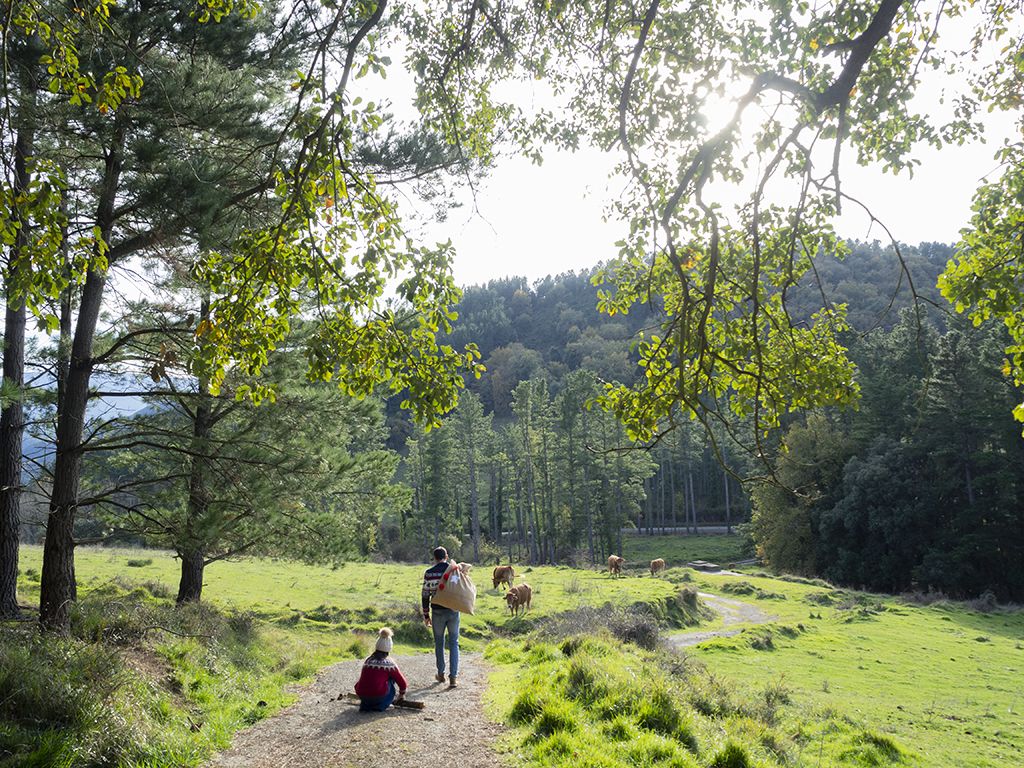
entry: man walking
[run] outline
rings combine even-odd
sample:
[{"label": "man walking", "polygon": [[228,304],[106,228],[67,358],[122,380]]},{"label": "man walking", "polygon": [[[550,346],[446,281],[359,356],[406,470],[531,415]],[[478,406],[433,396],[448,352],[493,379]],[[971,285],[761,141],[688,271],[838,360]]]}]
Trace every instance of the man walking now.
[{"label": "man walking", "polygon": [[444,547],[437,547],[433,553],[435,563],[425,572],[422,590],[422,607],[426,626],[433,630],[437,671],[435,679],[442,683],[445,679],[445,667],[444,642],[446,629],[448,634],[448,642],[450,667],[449,688],[456,688],[459,658],[459,628],[460,614],[456,610],[431,604],[431,600],[436,593],[443,576],[449,565],[447,552]]}]

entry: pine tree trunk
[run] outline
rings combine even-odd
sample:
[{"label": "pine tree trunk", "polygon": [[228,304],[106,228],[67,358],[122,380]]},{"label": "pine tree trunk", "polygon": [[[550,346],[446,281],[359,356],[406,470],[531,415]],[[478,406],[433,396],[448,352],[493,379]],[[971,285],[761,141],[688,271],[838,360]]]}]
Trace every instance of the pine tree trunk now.
[{"label": "pine tree trunk", "polygon": [[555,566],[555,533],[553,513],[554,499],[551,476],[549,469],[548,436],[546,425],[544,429],[542,446],[543,476],[544,488],[543,492],[544,514],[546,518],[547,540],[547,549],[549,565]]},{"label": "pine tree trunk", "polygon": [[592,565],[596,563],[596,558],[593,528],[593,522],[590,487],[587,468],[586,464],[584,464],[583,471],[583,476],[587,529],[588,542],[590,559]]},{"label": "pine tree trunk", "polygon": [[23,466],[22,459],[24,417],[23,402],[19,392],[23,385],[24,355],[25,304],[15,309],[8,299],[4,339],[3,378],[18,387],[19,393],[0,415],[0,618],[20,618],[21,613],[17,600],[17,583],[19,558],[20,508]]},{"label": "pine tree trunk", "polygon": [[730,478],[727,470],[723,470],[724,488],[725,494],[725,512],[727,535],[731,535],[731,516],[730,503],[729,486]]},{"label": "pine tree trunk", "polygon": [[71,606],[77,599],[74,558],[74,525],[77,509],[82,460],[82,436],[88,401],[92,346],[106,279],[103,273],[94,270],[89,272],[83,292],[63,398],[63,410],[58,413],[54,470],[40,587],[40,624],[46,630],[60,632],[69,631]]},{"label": "pine tree trunk", "polygon": [[673,441],[669,469],[670,493],[671,525],[673,535],[677,534],[677,527],[678,523],[677,518],[675,475],[675,444]]},{"label": "pine tree trunk", "polygon": [[[74,558],[74,521],[77,510],[82,458],[82,440],[89,393],[93,345],[107,277],[106,270],[90,267],[82,291],[61,409],[58,409],[53,483],[40,586],[40,626],[48,631],[67,632],[70,628],[71,604],[77,600]],[[124,135],[123,129],[108,152],[96,220],[99,233],[105,243],[109,243],[114,221],[114,208],[122,167],[122,151]],[[97,244],[93,258],[97,261],[102,257]]]},{"label": "pine tree trunk", "polygon": [[187,552],[179,553],[181,560],[181,576],[177,598],[177,605],[201,601],[205,560],[205,556],[202,551],[192,550]]},{"label": "pine tree trunk", "polygon": [[474,448],[473,440],[471,434],[469,449],[470,498],[472,534],[473,538],[474,562],[479,563],[479,542],[481,531],[479,509],[477,494],[476,474]]},{"label": "pine tree trunk", "polygon": [[522,551],[522,546],[525,542],[526,536],[526,531],[523,520],[522,507],[523,509],[522,486],[522,482],[517,475],[515,486],[516,496],[516,504],[515,511],[517,538],[519,544],[517,547],[517,554]]},{"label": "pine tree trunk", "polygon": [[492,463],[490,467],[490,478],[489,501],[491,515],[492,537],[500,553],[501,537],[501,530],[499,517],[500,495],[500,489],[497,484],[497,480],[496,463]]},{"label": "pine tree trunk", "polygon": [[[181,577],[176,601],[178,605],[200,601],[202,594],[205,553],[214,542],[208,542],[202,533],[209,506],[209,494],[206,481],[209,441],[213,431],[212,404],[207,391],[207,382],[202,381],[200,385],[201,399],[193,416],[193,438],[187,512],[183,541],[187,543],[178,552],[181,562]],[[209,303],[204,301],[203,318],[208,317]]]},{"label": "pine tree trunk", "polygon": [[[7,291],[2,374],[3,380],[17,389],[17,393],[0,415],[0,618],[21,618],[21,613],[17,600],[23,459],[24,409],[22,394],[24,383],[24,360],[26,317],[25,300],[20,297],[14,297]],[[30,180],[25,160],[33,154],[31,131],[20,131],[15,146],[16,191],[27,189]],[[29,226],[21,219],[6,275],[9,286],[15,281],[19,255],[28,244]]]}]

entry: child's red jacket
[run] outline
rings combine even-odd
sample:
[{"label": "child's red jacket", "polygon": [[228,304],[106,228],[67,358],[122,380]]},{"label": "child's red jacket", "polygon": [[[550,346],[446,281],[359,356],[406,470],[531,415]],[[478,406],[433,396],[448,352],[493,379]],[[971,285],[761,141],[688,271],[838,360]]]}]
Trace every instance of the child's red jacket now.
[{"label": "child's red jacket", "polygon": [[400,693],[405,693],[407,686],[407,682],[397,665],[389,656],[377,660],[372,655],[366,659],[362,668],[360,677],[355,686],[356,694],[364,698],[380,698],[386,696],[388,692],[388,680],[393,679],[397,685]]}]

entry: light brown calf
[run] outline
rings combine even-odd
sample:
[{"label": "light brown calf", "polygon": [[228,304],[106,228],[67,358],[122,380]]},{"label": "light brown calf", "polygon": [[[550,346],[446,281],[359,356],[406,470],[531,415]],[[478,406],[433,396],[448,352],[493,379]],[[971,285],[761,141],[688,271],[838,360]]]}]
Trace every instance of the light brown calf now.
[{"label": "light brown calf", "polygon": [[608,557],[608,564],[609,574],[617,576],[621,574],[621,568],[625,561],[624,558],[613,555]]},{"label": "light brown calf", "polygon": [[651,561],[650,568],[650,573],[652,577],[657,573],[663,571],[665,568],[665,564],[664,560],[659,558]]},{"label": "light brown calf", "polygon": [[520,607],[523,607],[524,612],[529,610],[532,598],[532,587],[525,583],[513,587],[506,593],[505,598],[508,606],[513,616],[518,615]]},{"label": "light brown calf", "polygon": [[507,584],[508,588],[512,588],[514,584],[515,573],[512,565],[500,565],[495,567],[492,576],[493,584],[493,588],[497,589],[500,584]]}]

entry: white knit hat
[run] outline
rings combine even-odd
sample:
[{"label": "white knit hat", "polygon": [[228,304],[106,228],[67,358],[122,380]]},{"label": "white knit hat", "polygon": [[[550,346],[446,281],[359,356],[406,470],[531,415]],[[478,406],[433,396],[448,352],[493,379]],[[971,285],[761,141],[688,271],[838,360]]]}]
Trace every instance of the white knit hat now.
[{"label": "white knit hat", "polygon": [[385,627],[381,629],[375,647],[377,651],[388,653],[392,650],[393,644],[392,637],[394,633],[390,628]]}]

